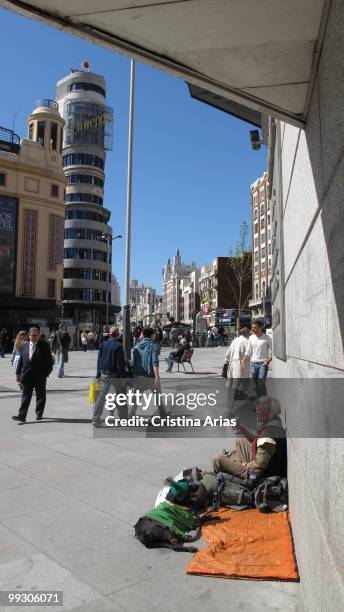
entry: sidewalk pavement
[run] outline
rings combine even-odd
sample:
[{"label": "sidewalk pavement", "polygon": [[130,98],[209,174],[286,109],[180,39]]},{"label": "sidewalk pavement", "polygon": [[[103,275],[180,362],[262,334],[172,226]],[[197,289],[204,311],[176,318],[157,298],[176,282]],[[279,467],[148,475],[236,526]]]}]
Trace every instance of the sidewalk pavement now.
[{"label": "sidewalk pavement", "polygon": [[[186,553],[178,553],[165,549],[147,549],[134,538],[133,526],[140,515],[153,507],[157,493],[166,477],[177,474],[181,468],[196,465],[210,468],[210,457],[231,443],[226,438],[113,438],[95,439],[90,421],[92,408],[87,402],[88,387],[96,372],[96,351],[85,353],[70,353],[70,360],[65,369],[67,377],[58,379],[55,371],[48,380],[47,404],[43,421],[35,421],[34,404],[29,408],[27,424],[17,424],[10,417],[18,412],[20,397],[9,355],[0,361],[0,590],[63,590],[64,597],[63,611],[106,612],[110,611],[143,612],[191,612],[228,612],[270,612],[281,609],[287,612],[298,611],[299,584],[289,583],[224,580],[185,575],[184,571],[191,557]],[[194,359],[195,376],[218,376],[222,368],[225,348],[195,349]],[[185,377],[184,373],[166,374],[164,360],[161,361],[162,378]],[[42,607],[20,607],[28,611],[49,609]],[[169,351],[163,350],[162,359]]]}]

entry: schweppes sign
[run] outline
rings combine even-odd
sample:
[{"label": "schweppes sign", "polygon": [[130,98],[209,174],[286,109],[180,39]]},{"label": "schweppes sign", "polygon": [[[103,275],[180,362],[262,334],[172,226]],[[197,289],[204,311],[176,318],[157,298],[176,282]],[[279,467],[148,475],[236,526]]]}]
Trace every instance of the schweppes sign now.
[{"label": "schweppes sign", "polygon": [[82,120],[78,120],[75,124],[73,123],[69,125],[69,129],[76,134],[87,130],[101,128],[109,121],[112,121],[112,113],[107,112],[103,112],[95,116],[86,118]]}]

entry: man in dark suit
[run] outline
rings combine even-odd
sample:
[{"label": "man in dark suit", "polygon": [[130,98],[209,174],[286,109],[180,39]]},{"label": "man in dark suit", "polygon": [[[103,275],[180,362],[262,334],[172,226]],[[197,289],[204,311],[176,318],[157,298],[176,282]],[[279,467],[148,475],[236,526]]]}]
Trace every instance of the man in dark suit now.
[{"label": "man in dark suit", "polygon": [[19,359],[16,371],[17,382],[21,382],[23,387],[22,400],[18,415],[12,417],[15,421],[25,422],[28,410],[32,397],[34,388],[36,392],[36,420],[41,420],[45,406],[46,400],[46,380],[53,368],[53,358],[48,343],[43,340],[39,340],[40,331],[36,328],[29,329],[29,341],[23,345],[21,355]]}]

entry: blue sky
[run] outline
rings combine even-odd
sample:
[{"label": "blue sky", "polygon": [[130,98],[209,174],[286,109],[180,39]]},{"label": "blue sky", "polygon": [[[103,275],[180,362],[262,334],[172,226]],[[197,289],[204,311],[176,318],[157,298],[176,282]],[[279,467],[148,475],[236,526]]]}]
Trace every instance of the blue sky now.
[{"label": "blue sky", "polygon": [[[237,243],[240,223],[244,219],[250,221],[249,185],[266,169],[266,151],[255,152],[251,150],[249,136],[250,125],[192,99],[184,82],[155,69],[138,63],[136,69],[136,80],[132,238],[132,277],[161,291],[161,271],[167,258],[172,257],[179,246],[184,262],[196,261],[200,265],[210,263],[214,257],[227,255],[229,246]],[[2,92],[0,104],[0,125],[11,128],[14,111],[20,111],[15,120],[15,130],[22,138],[27,136],[26,118],[32,110],[36,99],[44,97],[54,98],[56,81],[68,74],[71,67],[79,67],[82,60],[90,60],[92,71],[102,74],[107,82],[107,103],[114,108],[114,150],[107,155],[104,205],[111,210],[111,222],[115,233],[125,234],[125,225],[130,59],[56,30],[0,9],[0,50],[2,78]],[[124,259],[124,239],[114,241],[113,270],[119,279],[123,295]]]}]

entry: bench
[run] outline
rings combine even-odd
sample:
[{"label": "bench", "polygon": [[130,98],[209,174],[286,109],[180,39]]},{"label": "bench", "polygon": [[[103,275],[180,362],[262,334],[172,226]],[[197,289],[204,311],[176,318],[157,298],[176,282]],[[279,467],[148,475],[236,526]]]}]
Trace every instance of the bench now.
[{"label": "bench", "polygon": [[186,372],[185,363],[189,363],[191,367],[193,373],[194,373],[194,369],[191,361],[194,351],[193,349],[186,349],[183,354],[181,358],[177,361],[178,367],[178,373],[179,371],[180,364],[182,364],[185,374]]}]

